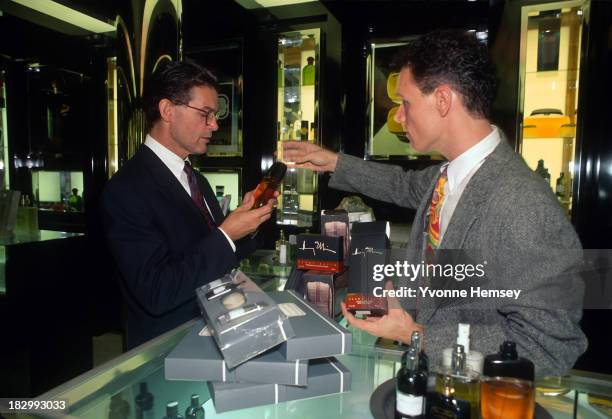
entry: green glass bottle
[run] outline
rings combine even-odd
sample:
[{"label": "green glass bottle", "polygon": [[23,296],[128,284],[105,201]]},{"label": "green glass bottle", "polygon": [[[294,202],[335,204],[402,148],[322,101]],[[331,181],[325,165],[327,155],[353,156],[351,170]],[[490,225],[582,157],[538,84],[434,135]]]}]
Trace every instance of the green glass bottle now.
[{"label": "green glass bottle", "polygon": [[307,60],[308,64],[303,68],[302,73],[302,85],[305,86],[310,85],[314,85],[315,83],[315,73],[314,58],[312,57],[308,57]]}]

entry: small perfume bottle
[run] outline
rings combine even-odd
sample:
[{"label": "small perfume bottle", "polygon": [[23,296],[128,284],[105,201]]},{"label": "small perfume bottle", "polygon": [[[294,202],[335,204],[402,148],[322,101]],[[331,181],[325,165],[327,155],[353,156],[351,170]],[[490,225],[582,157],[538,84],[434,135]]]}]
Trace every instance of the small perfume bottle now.
[{"label": "small perfume bottle", "polygon": [[268,203],[269,200],[273,198],[274,192],[278,189],[287,170],[287,166],[283,163],[279,162],[275,162],[270,168],[255,190],[254,195],[255,202],[252,208],[258,208]]},{"label": "small perfume bottle", "polygon": [[442,393],[433,393],[428,396],[426,406],[426,417],[429,419],[471,419],[470,408],[470,404],[466,401],[454,398],[453,378],[449,375],[444,375],[442,382]]},{"label": "small perfume bottle", "polygon": [[205,412],[203,408],[199,402],[199,395],[193,394],[191,397],[191,402],[190,406],[186,409],[185,414],[185,419],[205,419]]},{"label": "small perfume bottle", "polygon": [[184,419],[184,417],[178,413],[178,402],[174,401],[172,401],[166,404],[166,416],[162,419]]},{"label": "small perfume bottle", "polygon": [[136,413],[136,419],[153,419],[153,410],[154,398],[152,394],[148,391],[148,387],[146,382],[142,382],[140,385],[140,390],[139,394],[135,397]]},{"label": "small perfume bottle", "polygon": [[470,405],[470,413],[472,418],[478,418],[480,395],[480,389],[479,374],[466,367],[466,355],[463,345],[457,344],[452,355],[452,360],[450,368],[443,367],[436,375],[435,391],[439,393],[443,393],[444,387],[444,376],[451,376],[453,382],[454,394],[455,398],[468,402]]},{"label": "small perfume bottle", "polygon": [[427,389],[427,374],[422,371],[419,366],[419,354],[416,348],[412,346],[402,355],[402,366],[396,377],[396,400],[395,419],[420,419],[424,418],[425,408],[425,400]]}]

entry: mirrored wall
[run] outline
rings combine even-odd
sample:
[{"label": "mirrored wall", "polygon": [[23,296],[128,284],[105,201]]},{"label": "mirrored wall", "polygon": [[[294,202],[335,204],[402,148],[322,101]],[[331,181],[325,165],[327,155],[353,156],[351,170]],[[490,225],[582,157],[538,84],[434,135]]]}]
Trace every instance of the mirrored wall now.
[{"label": "mirrored wall", "polygon": [[524,7],[522,11],[519,110],[521,124],[519,150],[529,167],[545,179],[568,214],[571,214],[574,176],[577,172],[576,161],[576,128],[578,109],[580,62],[582,36],[589,9],[589,1],[580,0],[554,3]]},{"label": "mirrored wall", "polygon": [[[278,37],[277,82],[278,86],[277,103],[277,122],[278,158],[282,160],[282,141],[291,140],[308,141],[320,144],[318,105],[320,29],[316,28],[282,33]],[[314,215],[317,211],[316,199],[318,177],[312,170],[290,168],[285,175],[278,206],[277,223],[302,227],[312,226]]]}]

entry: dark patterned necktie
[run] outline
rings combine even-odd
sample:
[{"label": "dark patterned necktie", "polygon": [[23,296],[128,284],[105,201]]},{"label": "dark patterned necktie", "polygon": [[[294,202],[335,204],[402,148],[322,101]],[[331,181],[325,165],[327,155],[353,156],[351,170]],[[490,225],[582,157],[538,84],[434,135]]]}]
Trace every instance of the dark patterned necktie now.
[{"label": "dark patterned necktie", "polygon": [[210,229],[216,228],[216,225],[204,201],[203,196],[199,188],[197,180],[195,174],[193,173],[193,169],[188,161],[185,161],[184,170],[187,175],[191,196],[192,201],[193,201],[203,215],[206,222]]}]

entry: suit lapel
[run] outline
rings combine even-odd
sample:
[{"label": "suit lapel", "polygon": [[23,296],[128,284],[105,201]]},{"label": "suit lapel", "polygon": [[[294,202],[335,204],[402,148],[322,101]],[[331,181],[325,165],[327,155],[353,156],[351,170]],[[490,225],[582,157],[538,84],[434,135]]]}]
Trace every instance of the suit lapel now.
[{"label": "suit lapel", "polygon": [[[440,249],[463,249],[470,230],[482,214],[490,196],[490,191],[495,187],[499,173],[504,165],[514,152],[503,138],[500,143],[476,172],[466,186],[449,223],[440,245]],[[419,310],[419,322],[427,323],[441,306],[450,303],[449,299],[427,298],[424,303],[422,310]],[[436,279],[435,289],[444,289],[454,287],[454,279]],[[445,262],[436,260],[437,264]]]},{"label": "suit lapel", "polygon": [[186,213],[191,213],[194,218],[200,220],[202,219],[202,215],[199,210],[178,180],[163,162],[159,159],[155,153],[146,146],[142,145],[138,152],[142,156],[146,169],[150,175],[151,179],[157,184],[162,194],[165,195],[169,202],[172,202],[185,208]]}]

